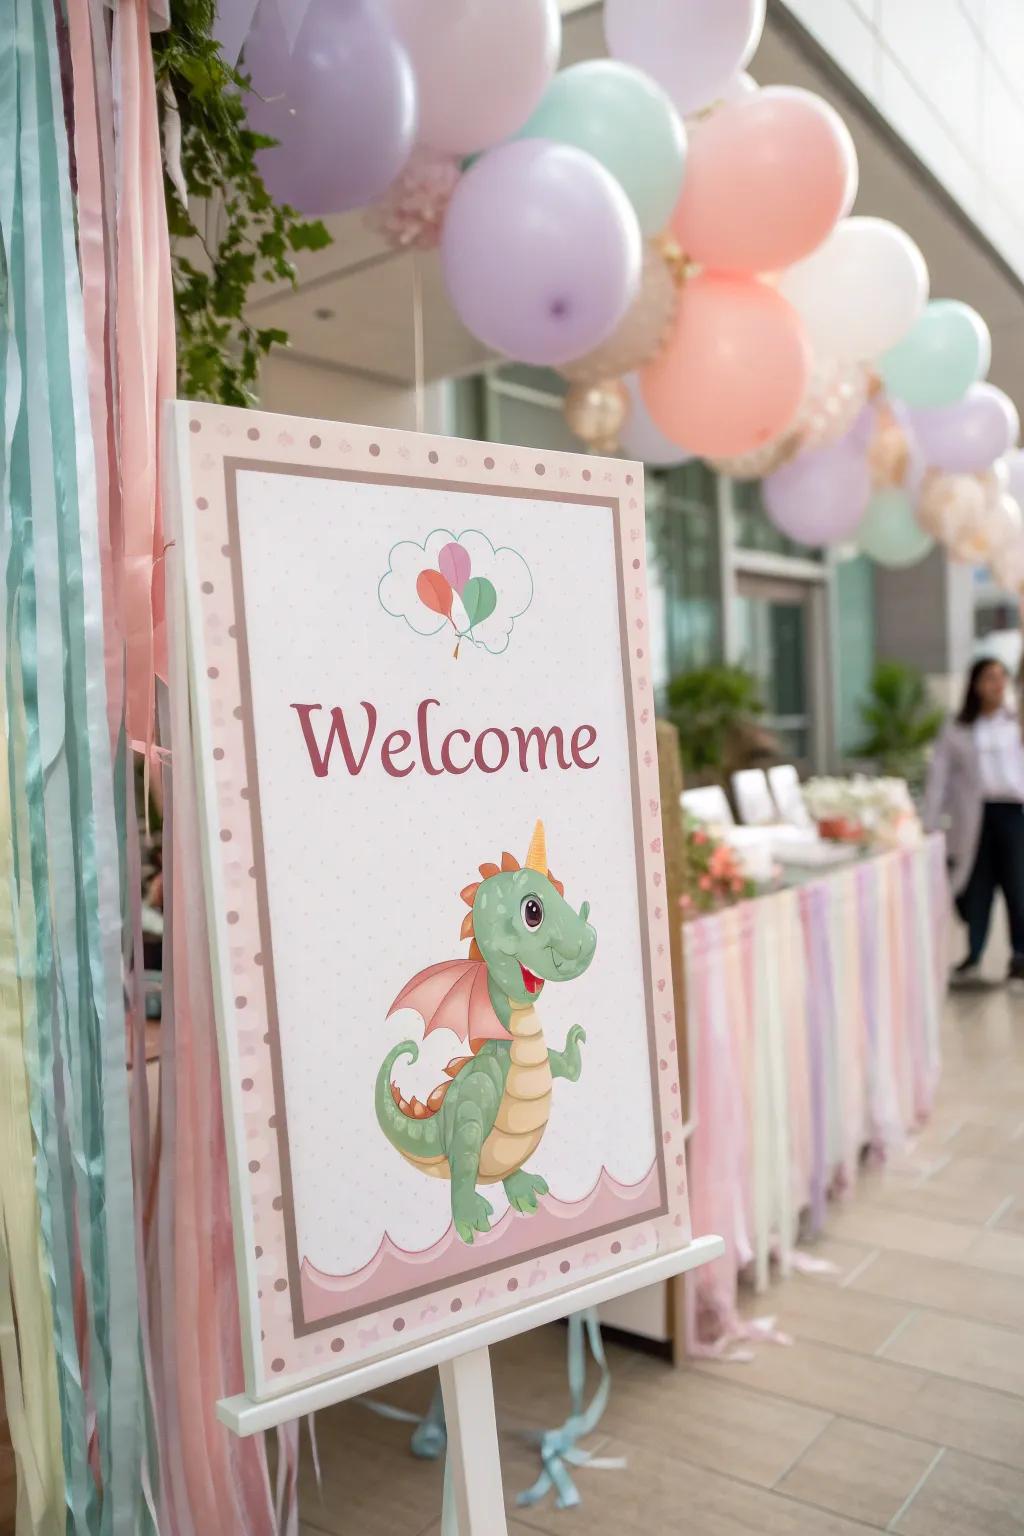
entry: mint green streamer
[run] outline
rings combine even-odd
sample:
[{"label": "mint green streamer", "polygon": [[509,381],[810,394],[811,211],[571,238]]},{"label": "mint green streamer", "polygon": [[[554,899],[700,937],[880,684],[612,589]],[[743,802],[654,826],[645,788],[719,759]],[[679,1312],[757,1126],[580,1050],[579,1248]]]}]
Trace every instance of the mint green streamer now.
[{"label": "mint green streamer", "polygon": [[[96,488],[87,400],[84,328],[53,10],[46,0],[3,0],[15,13],[13,50],[5,49],[0,88],[8,127],[13,94],[15,134],[0,141],[13,150],[2,194],[13,304],[13,338],[28,369],[23,389],[5,404],[5,435],[10,444],[11,559],[8,565],[8,634],[16,612],[27,727],[26,785],[31,827],[30,869],[37,916],[35,964],[40,1001],[38,1028],[38,1135],[43,1152],[40,1195],[55,1295],[71,1528],[119,1536],[157,1529],[143,1490],[150,1424],[141,1368],[121,970],[120,844],[112,765],[107,730]],[[83,1454],[85,1421],[71,1306],[71,1252],[76,1233],[85,1279],[90,1335],[90,1391],[95,1405],[103,1492],[99,1507]],[[74,1225],[69,1202],[77,1194]]]},{"label": "mint green streamer", "polygon": [[[69,1529],[77,1533],[95,1530],[99,1504],[87,1464],[85,1403],[74,1330],[71,1213],[65,1201],[62,1152],[54,1069],[54,960],[49,916],[46,836],[36,690],[34,556],[32,544],[26,386],[22,363],[25,333],[25,264],[21,169],[23,138],[34,144],[34,132],[24,131],[21,66],[27,51],[24,30],[9,13],[9,25],[0,27],[0,229],[6,274],[3,325],[3,499],[0,503],[5,579],[4,633],[9,717],[6,733],[12,807],[24,806],[29,824],[28,846],[15,834],[13,858],[17,892],[30,894],[36,915],[30,954],[19,925],[19,966],[22,976],[33,980],[34,1013],[26,1021],[26,1058],[33,1132],[40,1153],[35,1162],[44,1247],[52,1293]],[[25,711],[24,727],[14,714],[20,706]]]},{"label": "mint green streamer", "polygon": [[52,132],[53,165],[44,167],[56,192],[51,221],[53,262],[45,265],[47,313],[54,317],[47,337],[52,379],[63,365],[62,398],[52,411],[55,475],[63,484],[61,537],[68,646],[66,656],[71,707],[67,719],[72,816],[78,860],[79,969],[89,977],[80,994],[80,1017],[92,1023],[100,1086],[99,1101],[83,1102],[87,1146],[98,1160],[94,1238],[96,1245],[97,1319],[109,1363],[108,1442],[109,1481],[105,1481],[102,1530],[116,1536],[131,1536],[156,1524],[151,1511],[142,1514],[140,1473],[147,1428],[142,1378],[125,1042],[118,821],[126,812],[126,800],[116,803],[108,731],[96,483],[89,415],[83,315],[53,13],[44,1],[33,8],[44,41],[50,94],[39,115]]}]

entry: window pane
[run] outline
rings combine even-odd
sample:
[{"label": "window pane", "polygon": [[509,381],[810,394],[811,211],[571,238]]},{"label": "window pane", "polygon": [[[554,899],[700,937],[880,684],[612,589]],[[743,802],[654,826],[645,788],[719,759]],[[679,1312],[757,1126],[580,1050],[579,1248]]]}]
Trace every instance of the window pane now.
[{"label": "window pane", "polygon": [[[721,619],[719,593],[717,513],[714,504],[714,476],[702,466],[687,466],[667,472],[647,471],[647,531],[649,596],[652,630],[663,637],[652,653],[655,687],[661,691],[674,675],[715,662],[721,655]],[[698,491],[705,499],[684,499],[676,493],[683,489]],[[699,476],[689,473],[695,467],[703,473]]]},{"label": "window pane", "polygon": [[838,685],[837,718],[839,752],[847,756],[855,756],[867,735],[861,708],[869,692],[875,654],[874,627],[874,579],[872,563],[866,556],[842,561],[835,568],[835,592],[838,647],[837,681]]},{"label": "window pane", "polygon": [[765,710],[762,723],[780,740],[782,753],[797,763],[809,756],[810,736],[807,649],[808,604],[805,598],[787,601],[751,591],[737,594],[735,611],[741,662],[757,679]]},{"label": "window pane", "polygon": [[484,382],[480,376],[453,381],[452,392],[454,425],[455,435],[460,438],[478,440],[484,438]]},{"label": "window pane", "polygon": [[499,380],[525,386],[558,398],[564,396],[568,387],[568,382],[563,376],[552,370],[519,363],[507,363],[496,370],[496,376]]},{"label": "window pane", "polygon": [[520,444],[540,449],[579,452],[582,446],[565,422],[560,409],[518,399],[493,392],[491,396],[491,440],[511,444]]}]

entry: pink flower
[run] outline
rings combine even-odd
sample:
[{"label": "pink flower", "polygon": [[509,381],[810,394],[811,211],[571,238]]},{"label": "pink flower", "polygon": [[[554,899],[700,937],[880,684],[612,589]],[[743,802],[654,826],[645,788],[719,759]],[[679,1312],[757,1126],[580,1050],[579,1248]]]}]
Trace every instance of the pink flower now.
[{"label": "pink flower", "polygon": [[695,845],[700,846],[704,846],[708,841],[708,837],[706,833],[700,830],[693,832],[692,839]]},{"label": "pink flower", "polygon": [[700,876],[699,886],[702,891],[711,892],[713,883],[709,875],[705,875]]},{"label": "pink flower", "polygon": [[710,857],[708,867],[712,876],[722,879],[726,879],[730,877],[735,867],[731,851],[727,845],[721,844],[714,849]]}]

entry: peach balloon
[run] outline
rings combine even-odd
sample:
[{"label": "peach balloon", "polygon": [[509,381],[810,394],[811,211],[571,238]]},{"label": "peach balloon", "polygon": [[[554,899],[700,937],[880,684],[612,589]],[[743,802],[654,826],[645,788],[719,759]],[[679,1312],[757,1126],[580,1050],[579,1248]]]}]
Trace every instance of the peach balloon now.
[{"label": "peach balloon", "polygon": [[838,113],[824,100],[801,89],[774,87],[719,108],[692,138],[682,192],[670,225],[689,261],[714,269],[748,272],[775,271],[802,259],[822,243],[847,208],[856,187],[857,163],[853,140]]},{"label": "peach balloon", "polygon": [[772,288],[751,277],[705,272],[684,285],[671,334],[661,353],[640,372],[642,396],[656,425],[673,441],[693,453],[708,458],[723,458],[749,453],[783,433],[799,413],[809,379],[810,356],[801,321],[792,306]]}]

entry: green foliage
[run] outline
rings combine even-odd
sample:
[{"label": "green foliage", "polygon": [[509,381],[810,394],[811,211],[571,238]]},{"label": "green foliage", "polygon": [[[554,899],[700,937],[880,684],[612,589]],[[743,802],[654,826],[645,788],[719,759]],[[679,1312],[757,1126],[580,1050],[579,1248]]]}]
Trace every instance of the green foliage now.
[{"label": "green foliage", "polygon": [[915,668],[896,661],[880,661],[875,665],[869,696],[861,703],[861,716],[870,734],[860,750],[860,755],[877,762],[883,773],[904,778],[913,786],[919,784],[923,775],[926,748],[938,734],[944,719],[943,711],[931,704],[923,675]]},{"label": "green foliage", "polygon": [[677,727],[684,767],[691,772],[723,771],[730,738],[752,722],[764,709],[755,677],[740,666],[713,665],[684,673],[671,681],[667,689],[668,717]]},{"label": "green foliage", "polygon": [[[253,403],[261,358],[274,346],[288,343],[286,331],[255,327],[246,317],[247,298],[255,282],[295,281],[290,255],[327,246],[331,237],[320,220],[305,221],[292,208],[273,203],[255,161],[256,152],[276,142],[248,130],[243,99],[249,78],[228,64],[211,34],[215,11],[213,0],[174,0],[170,29],[153,36],[154,61],[163,129],[169,109],[167,86],[173,90],[181,125],[182,165],[190,203],[187,209],[166,174],[165,189],[171,238],[178,353],[178,390],[183,396],[245,406]],[[192,217],[197,205],[219,202],[221,233],[212,243]]]}]

